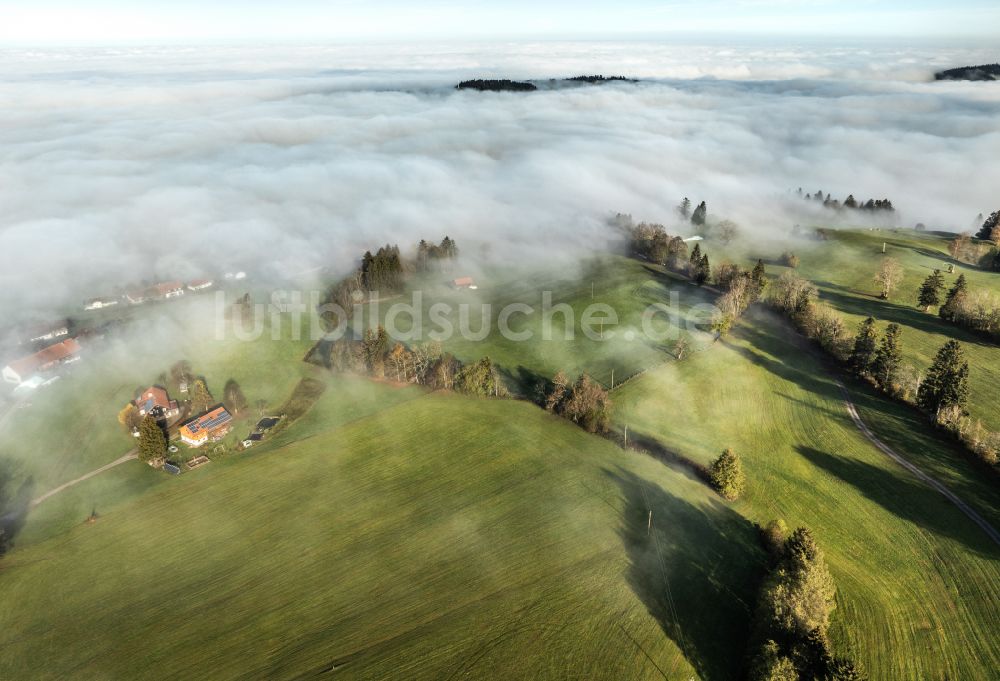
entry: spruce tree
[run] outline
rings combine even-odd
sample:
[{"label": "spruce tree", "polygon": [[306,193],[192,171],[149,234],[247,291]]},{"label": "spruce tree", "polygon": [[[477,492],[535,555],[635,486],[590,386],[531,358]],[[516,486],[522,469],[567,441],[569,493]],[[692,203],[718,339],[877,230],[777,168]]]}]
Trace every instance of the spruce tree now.
[{"label": "spruce tree", "polygon": [[901,328],[895,323],[889,324],[880,343],[873,362],[872,375],[883,390],[890,393],[894,391],[894,387],[898,382],[902,359],[902,353],[900,345]]},{"label": "spruce tree", "polygon": [[711,271],[709,260],[707,254],[701,256],[700,262],[695,274],[695,280],[698,285],[702,285],[708,281]]},{"label": "spruce tree", "polygon": [[860,324],[858,333],[855,338],[854,345],[848,361],[851,369],[856,375],[860,376],[871,373],[876,353],[878,344],[874,318],[869,317]]},{"label": "spruce tree", "polygon": [[690,216],[691,208],[690,209],[691,204],[690,200],[685,196],[681,203],[677,208],[678,212],[683,219],[687,220]]},{"label": "spruce tree", "polygon": [[700,244],[696,243],[690,254],[689,260],[692,270],[692,276],[694,272],[700,264],[701,258],[701,253]]},{"label": "spruce tree", "polygon": [[932,305],[938,305],[940,302],[940,294],[944,287],[943,275],[937,268],[933,273],[926,278],[920,289],[918,299],[919,304],[927,312]]},{"label": "spruce tree", "polygon": [[697,226],[704,226],[706,221],[707,213],[707,207],[705,201],[702,201],[694,210],[691,216],[691,223]]},{"label": "spruce tree", "polygon": [[990,239],[994,228],[1000,225],[1000,211],[994,211],[983,223],[979,231],[975,236],[979,239],[986,240]]},{"label": "spruce tree", "polygon": [[954,406],[964,410],[969,391],[968,384],[969,366],[961,346],[956,340],[949,340],[938,352],[924,380],[919,387],[917,397],[918,406],[929,413],[937,414],[941,409]]},{"label": "spruce tree", "polygon": [[721,496],[730,501],[738,499],[742,494],[745,488],[745,477],[739,455],[727,448],[711,465],[710,474],[711,483]]},{"label": "spruce tree", "polygon": [[146,416],[140,425],[138,443],[138,458],[145,463],[164,457],[167,447],[167,440],[162,428],[156,419],[151,416]]},{"label": "spruce tree", "polygon": [[955,319],[956,313],[960,310],[962,301],[967,292],[967,282],[963,273],[958,278],[953,286],[948,293],[945,301],[939,311],[940,318],[951,321]]},{"label": "spruce tree", "polygon": [[204,380],[200,379],[196,379],[191,389],[191,410],[193,414],[199,414],[207,410],[213,404],[213,399]]}]

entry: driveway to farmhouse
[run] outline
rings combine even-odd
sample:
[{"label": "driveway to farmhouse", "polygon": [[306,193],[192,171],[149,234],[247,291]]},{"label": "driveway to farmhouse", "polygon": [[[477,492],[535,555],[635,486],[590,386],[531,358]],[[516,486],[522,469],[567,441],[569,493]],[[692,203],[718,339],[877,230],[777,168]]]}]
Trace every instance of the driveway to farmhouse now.
[{"label": "driveway to farmhouse", "polygon": [[133,449],[126,454],[112,462],[89,472],[75,479],[61,485],[53,489],[34,499],[30,503],[30,507],[34,507],[51,497],[63,491],[68,488],[126,462],[137,458],[137,450]]}]

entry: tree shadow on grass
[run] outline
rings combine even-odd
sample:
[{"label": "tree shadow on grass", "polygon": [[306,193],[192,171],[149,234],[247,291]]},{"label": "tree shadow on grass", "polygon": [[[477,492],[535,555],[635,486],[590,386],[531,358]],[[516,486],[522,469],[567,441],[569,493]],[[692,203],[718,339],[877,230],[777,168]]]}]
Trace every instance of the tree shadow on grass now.
[{"label": "tree shadow on grass", "polygon": [[33,477],[30,476],[20,482],[17,486],[13,488],[13,464],[7,460],[0,460],[0,529],[2,533],[0,540],[0,555],[11,541],[12,542],[24,527],[36,486]]},{"label": "tree shadow on grass", "polygon": [[825,281],[815,282],[822,289],[819,297],[841,312],[862,317],[872,317],[881,322],[894,323],[930,334],[940,335],[969,344],[995,348],[995,343],[971,331],[945,321],[933,313],[925,312],[915,306],[905,305],[856,292],[851,289]]},{"label": "tree shadow on grass", "polygon": [[764,565],[764,557],[753,525],[719,500],[697,507],[628,471],[619,468],[604,471],[620,487],[625,503],[620,534],[630,562],[627,578],[633,591],[702,678],[710,681],[739,678],[750,625],[750,619]]},{"label": "tree shadow on grass", "polygon": [[866,497],[901,519],[943,537],[951,539],[982,556],[994,559],[1000,557],[1000,550],[979,527],[974,524],[943,496],[901,469],[897,473],[854,459],[837,456],[808,446],[797,446],[797,451],[810,462],[854,487]]}]

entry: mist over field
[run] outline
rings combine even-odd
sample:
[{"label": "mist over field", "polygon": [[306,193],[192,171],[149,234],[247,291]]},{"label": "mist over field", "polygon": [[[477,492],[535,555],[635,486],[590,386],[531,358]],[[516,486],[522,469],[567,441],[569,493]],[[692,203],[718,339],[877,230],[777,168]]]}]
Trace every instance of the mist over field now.
[{"label": "mist over field", "polygon": [[[21,49],[0,53],[0,232],[0,308],[14,318],[69,304],[144,280],[188,279],[243,268],[260,277],[283,276],[325,266],[344,272],[364,250],[390,240],[408,249],[420,238],[454,237],[468,255],[489,244],[488,258],[570,258],[605,239],[604,218],[615,211],[670,224],[681,197],[708,201],[710,217],[735,219],[749,234],[785,235],[794,223],[821,224],[832,216],[788,195],[794,188],[893,200],[898,224],[966,231],[978,213],[996,209],[996,160],[1000,154],[1000,88],[991,83],[932,82],[935,69],[989,60],[989,52],[957,48],[818,44],[778,48],[763,44],[533,43],[477,46],[383,45],[325,47],[105,48]],[[641,82],[544,89],[530,94],[457,92],[453,84],[468,77],[557,78],[594,73],[640,77]]]}]

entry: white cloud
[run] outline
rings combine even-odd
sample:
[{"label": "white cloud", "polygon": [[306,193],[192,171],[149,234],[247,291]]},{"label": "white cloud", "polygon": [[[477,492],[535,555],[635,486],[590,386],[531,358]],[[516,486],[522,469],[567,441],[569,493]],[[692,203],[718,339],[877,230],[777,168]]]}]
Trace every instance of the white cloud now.
[{"label": "white cloud", "polygon": [[[793,218],[782,211],[780,197],[794,187],[893,199],[904,221],[965,228],[976,213],[993,209],[1000,172],[1000,89],[984,84],[925,82],[935,68],[981,60],[977,53],[811,46],[789,48],[561,43],[505,46],[476,51],[467,46],[421,46],[35,51],[4,54],[0,98],[15,105],[0,109],[0,250],[6,257],[0,280],[4,306],[28,299],[54,303],[102,294],[105,282],[125,284],[140,278],[189,277],[231,265],[301,262],[304,269],[321,263],[345,268],[363,248],[392,240],[407,246],[421,237],[530,244],[545,258],[586,241],[609,209],[665,221],[681,196],[708,200],[712,212],[757,229],[785,230]],[[450,85],[466,75],[559,76],[599,72],[641,76],[645,82],[514,95],[456,92]]]}]

